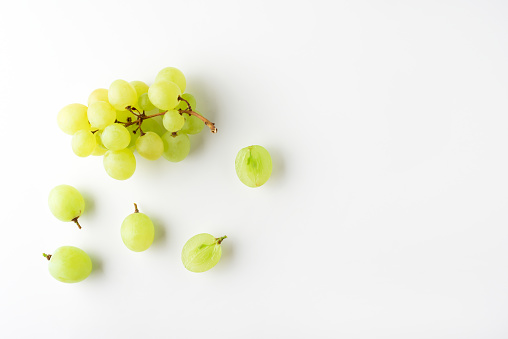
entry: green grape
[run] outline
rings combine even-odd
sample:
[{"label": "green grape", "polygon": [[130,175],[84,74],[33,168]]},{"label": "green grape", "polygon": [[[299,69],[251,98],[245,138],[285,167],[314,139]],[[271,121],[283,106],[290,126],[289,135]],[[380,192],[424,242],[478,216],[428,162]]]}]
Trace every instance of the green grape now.
[{"label": "green grape", "polygon": [[117,151],[110,150],[105,153],[103,160],[103,164],[106,171],[108,175],[115,179],[120,180],[125,180],[129,178],[134,174],[136,166],[136,160],[133,153],[130,149],[126,148],[121,150]]},{"label": "green grape", "polygon": [[138,125],[131,125],[127,127],[128,132],[129,130],[130,138],[130,142],[127,148],[132,149],[130,150],[134,152],[135,148],[135,144],[140,135],[139,130],[135,132],[133,132],[137,129]]},{"label": "green grape", "polygon": [[122,223],[121,228],[121,236],[126,247],[132,251],[139,252],[147,250],[153,242],[154,238],[154,226],[150,218],[146,215],[139,212],[136,203],[135,206],[135,212],[127,216]]},{"label": "green grape", "polygon": [[164,151],[163,156],[169,161],[173,162],[177,162],[181,161],[186,158],[190,151],[190,142],[189,138],[186,134],[178,132],[178,133],[167,132],[162,136],[162,140],[164,145]]},{"label": "green grape", "polygon": [[267,182],[270,177],[272,170],[272,160],[268,151],[264,147],[257,145],[242,148],[238,153],[235,162],[236,173],[241,182],[250,187],[258,187]]},{"label": "green grape", "polygon": [[129,132],[126,127],[120,124],[112,124],[106,127],[102,133],[101,140],[102,138],[102,142],[107,149],[115,151],[121,150],[128,147],[130,140],[130,136]]},{"label": "green grape", "polygon": [[131,118],[131,121],[136,121],[137,119],[137,117],[129,111],[125,110],[126,111],[116,111],[116,120],[119,122],[125,123],[128,122],[128,118]]},{"label": "green grape", "polygon": [[72,140],[72,148],[74,153],[78,156],[83,157],[87,157],[92,154],[96,146],[96,139],[94,135],[91,131],[87,130],[79,130],[73,135]]},{"label": "green grape", "polygon": [[138,99],[142,94],[149,92],[148,91],[149,86],[145,83],[141,81],[131,81],[130,84],[135,88],[137,95]]},{"label": "green grape", "polygon": [[145,158],[149,160],[155,160],[159,158],[163,154],[164,150],[164,145],[162,140],[160,136],[153,132],[150,131],[139,137],[136,141],[136,149],[139,154]]},{"label": "green grape", "polygon": [[141,95],[138,100],[139,109],[146,112],[150,111],[156,108],[152,103],[149,98],[148,93],[145,93]]},{"label": "green grape", "polygon": [[[185,93],[180,96],[187,101],[188,101],[191,106],[191,107],[194,111],[196,108],[196,101],[193,95],[188,93]],[[188,106],[186,102],[182,100],[181,100],[178,105],[175,109],[178,110],[187,110],[188,108]]]},{"label": "green grape", "polygon": [[109,102],[108,99],[108,90],[103,88],[100,88],[95,90],[89,95],[88,102],[88,106],[94,102],[100,101]]},{"label": "green grape", "polygon": [[121,111],[126,110],[126,106],[136,106],[138,97],[136,90],[133,85],[124,80],[115,80],[110,86],[108,93],[108,97],[109,101],[113,107],[117,110]]},{"label": "green grape", "polygon": [[202,120],[197,117],[193,115],[189,115],[185,113],[182,114],[185,116],[185,123],[181,130],[182,133],[191,134],[196,134],[200,133],[203,129],[205,125],[205,124]]},{"label": "green grape", "polygon": [[107,150],[102,143],[101,136],[102,132],[100,131],[98,131],[94,133],[94,136],[96,141],[96,145],[91,155],[96,156],[100,156],[104,155],[107,151]]},{"label": "green grape", "polygon": [[60,110],[57,116],[57,121],[58,125],[63,132],[67,134],[72,135],[78,131],[83,129],[90,130],[90,124],[87,117],[87,106],[80,104],[74,103],[76,104],[70,104],[66,106]]},{"label": "green grape", "polygon": [[143,132],[146,132],[151,131],[161,136],[165,133],[166,133],[166,129],[163,127],[162,122],[162,117],[158,116],[159,117],[148,118],[150,119],[145,119],[142,124],[142,128]]},{"label": "green grape", "polygon": [[175,110],[168,110],[163,117],[163,124],[166,130],[170,131],[171,132],[176,132],[180,130],[184,126],[185,122],[185,118],[179,111]]},{"label": "green grape", "polygon": [[77,283],[87,278],[90,274],[92,270],[92,262],[87,253],[77,247],[69,246],[63,246],[56,249],[52,255],[43,254],[49,261],[48,268],[51,275],[58,281],[66,283]]},{"label": "green grape", "polygon": [[175,83],[171,82],[160,81],[155,83],[150,87],[148,91],[148,95],[150,100],[154,106],[160,109],[167,110],[175,108],[179,104],[178,98],[181,94],[181,90]]},{"label": "green grape", "polygon": [[52,214],[58,219],[65,222],[74,221],[80,229],[81,227],[77,220],[81,216],[84,211],[85,206],[85,202],[79,191],[73,187],[68,185],[60,185],[55,187],[50,191],[48,201],[49,208]]},{"label": "green grape", "polygon": [[88,118],[93,129],[97,129],[102,130],[109,125],[114,123],[116,119],[116,112],[114,108],[107,102],[102,101],[98,101],[91,104],[88,109]]},{"label": "green grape", "polygon": [[[184,75],[181,71],[176,68],[172,67],[167,67],[163,69],[156,75],[155,82],[162,81],[175,83],[180,89],[182,94],[185,90],[186,86],[186,80]],[[174,108],[172,107],[170,108],[166,108],[169,109]]]},{"label": "green grape", "polygon": [[204,272],[214,267],[219,262],[222,252],[221,245],[222,241],[228,236],[217,238],[209,234],[203,233],[194,236],[187,241],[182,250],[181,259],[186,269],[192,272],[199,273]]}]

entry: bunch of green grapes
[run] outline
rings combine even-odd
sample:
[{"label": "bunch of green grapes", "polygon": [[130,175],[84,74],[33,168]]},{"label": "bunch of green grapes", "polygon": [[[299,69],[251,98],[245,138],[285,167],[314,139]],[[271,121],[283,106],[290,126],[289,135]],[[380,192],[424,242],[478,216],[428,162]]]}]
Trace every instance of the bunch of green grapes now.
[{"label": "bunch of green grapes", "polygon": [[190,151],[190,135],[201,133],[206,124],[213,133],[217,132],[215,125],[196,111],[196,101],[193,95],[185,92],[187,80],[181,71],[171,66],[160,70],[151,86],[141,81],[115,80],[108,89],[100,88],[93,91],[89,96],[87,106],[75,103],[66,106],[58,113],[57,122],[62,131],[72,136],[72,151],[80,157],[103,156],[103,165],[108,175],[117,180],[126,180],[134,174],[136,167],[135,151],[145,159],[156,160],[162,156],[168,161],[179,162],[186,158]]}]

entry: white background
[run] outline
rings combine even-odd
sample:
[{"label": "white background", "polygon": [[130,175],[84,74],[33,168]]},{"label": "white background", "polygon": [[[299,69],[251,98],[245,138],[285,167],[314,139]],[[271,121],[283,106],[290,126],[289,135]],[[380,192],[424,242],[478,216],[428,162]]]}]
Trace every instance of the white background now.
[{"label": "white background", "polygon": [[[1,167],[1,223],[0,338],[312,338],[508,338],[508,292],[508,160],[508,4],[504,1],[122,1],[4,1],[1,5],[0,37]],[[70,137],[58,129],[55,116],[62,106],[75,102],[85,103],[90,92],[117,79],[152,81],[159,70],[167,66],[179,67],[187,77],[188,91],[196,96],[199,110],[217,124],[219,134],[206,132],[192,138],[191,155],[181,163],[139,160],[134,177],[121,183],[106,176],[100,157],[78,158],[71,152]],[[63,245],[79,246],[91,255],[95,269],[88,279],[78,284],[63,284],[50,277],[42,254]],[[185,270],[179,258],[184,241],[200,232],[229,236],[223,243],[223,258],[213,270],[198,275]],[[270,150],[274,165],[272,178],[261,188],[251,189],[238,182],[233,165],[237,150],[256,143]],[[86,196],[87,209],[81,220],[82,230],[53,218],[46,204],[49,189],[61,183],[73,185]],[[119,230],[122,219],[133,211],[133,201],[156,222],[157,239],[147,252],[129,252],[121,241]]]}]

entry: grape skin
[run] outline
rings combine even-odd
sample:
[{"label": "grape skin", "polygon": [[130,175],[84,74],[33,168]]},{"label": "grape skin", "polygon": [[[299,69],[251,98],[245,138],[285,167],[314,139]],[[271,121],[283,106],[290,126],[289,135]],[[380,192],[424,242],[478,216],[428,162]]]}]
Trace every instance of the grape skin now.
[{"label": "grape skin", "polygon": [[59,112],[57,116],[57,121],[58,125],[63,132],[67,134],[72,135],[79,130],[90,130],[90,125],[88,121],[87,112],[87,106],[80,104],[76,103],[74,104],[70,104],[62,108]]},{"label": "grape skin", "polygon": [[139,212],[131,214],[124,219],[121,226],[121,234],[122,240],[127,248],[132,251],[139,252],[147,250],[153,242],[154,238],[154,226],[150,218],[146,215]]},{"label": "grape skin", "polygon": [[164,114],[163,119],[163,124],[166,130],[170,131],[171,132],[176,132],[180,130],[184,126],[185,122],[185,117],[176,110],[169,110]]},{"label": "grape skin", "polygon": [[85,202],[79,191],[75,188],[69,185],[60,185],[53,188],[49,193],[48,202],[49,208],[53,215],[58,219],[65,222],[73,221],[76,218],[80,217],[84,211],[85,207]]},{"label": "grape skin", "polygon": [[[200,133],[203,129],[205,125],[205,124],[202,120],[195,116],[184,113],[185,119],[185,123],[181,129],[181,132],[187,134],[196,134]],[[195,112],[198,113],[200,112]]]},{"label": "grape skin", "polygon": [[[220,260],[222,252],[221,246],[218,239],[209,234],[203,233],[194,236],[187,241],[182,250],[181,259],[186,269],[192,272],[199,273],[204,272],[214,267]],[[225,238],[224,236],[221,240]]]},{"label": "grape skin", "polygon": [[108,102],[109,104],[108,97],[108,90],[103,88],[99,88],[95,90],[89,95],[88,102],[88,106],[89,106],[94,102],[101,101]]},{"label": "grape skin", "polygon": [[[183,94],[186,88],[186,80],[184,75],[181,71],[176,68],[172,67],[167,67],[163,69],[156,75],[155,82],[161,81],[172,82],[176,84],[180,89]],[[170,109],[172,108],[167,108]]]},{"label": "grape skin", "polygon": [[51,275],[58,281],[66,283],[77,283],[87,278],[90,274],[92,270],[92,262],[87,253],[77,247],[69,246],[63,246],[56,249],[51,256],[48,265],[48,269]]},{"label": "grape skin", "polygon": [[270,178],[272,171],[272,160],[268,151],[264,147],[257,145],[253,145],[242,149],[239,151],[235,160],[235,167],[238,178],[246,185],[254,188],[262,186]]},{"label": "grape skin", "polygon": [[124,80],[119,79],[114,81],[110,86],[108,92],[108,99],[110,104],[117,110],[121,111],[125,111],[127,106],[134,106],[137,104],[138,96],[135,88],[131,84]]},{"label": "grape skin", "polygon": [[169,110],[175,108],[179,102],[178,98],[181,94],[180,88],[173,82],[160,81],[156,82],[149,88],[148,93],[149,98],[153,105],[158,108],[164,110]]},{"label": "grape skin", "polygon": [[178,162],[184,160],[190,152],[190,142],[189,138],[186,134],[178,132],[176,136],[173,136],[171,132],[167,132],[162,136],[162,140],[164,144],[164,151],[163,155],[166,160],[173,162]]},{"label": "grape skin", "polygon": [[130,140],[130,136],[129,132],[126,127],[120,124],[111,124],[104,129],[101,136],[102,142],[106,148],[110,150],[117,151],[125,148],[129,146]]},{"label": "grape skin", "polygon": [[136,149],[139,154],[145,158],[149,160],[156,160],[161,157],[164,151],[164,145],[162,140],[160,136],[153,132],[150,131],[139,137],[136,141]]},{"label": "grape skin", "polygon": [[143,94],[148,92],[148,90],[149,86],[145,83],[141,81],[131,81],[130,83],[134,88],[136,91],[137,96],[138,98]]},{"label": "grape skin", "polygon": [[88,118],[93,129],[97,129],[102,130],[108,126],[114,123],[116,119],[116,111],[110,103],[102,101],[98,101],[91,104],[88,109]]},{"label": "grape skin", "polygon": [[92,154],[96,146],[96,139],[94,135],[91,131],[87,130],[79,130],[73,135],[71,143],[73,151],[77,156],[83,157],[87,157]]},{"label": "grape skin", "polygon": [[117,151],[110,150],[105,153],[103,160],[103,164],[106,171],[108,175],[115,179],[120,180],[125,180],[129,178],[134,174],[136,167],[136,160],[131,150],[127,148]]}]

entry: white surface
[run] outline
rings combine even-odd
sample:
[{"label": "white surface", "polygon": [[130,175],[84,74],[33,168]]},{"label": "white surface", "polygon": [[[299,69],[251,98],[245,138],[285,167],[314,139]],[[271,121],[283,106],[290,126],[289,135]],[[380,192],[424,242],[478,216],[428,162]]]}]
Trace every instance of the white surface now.
[{"label": "white surface", "polygon": [[[508,338],[507,208],[508,198],[508,44],[507,3],[503,1],[280,1],[276,2],[158,1],[89,1],[80,5],[73,1],[2,2],[0,92],[2,96],[2,214],[0,302],[0,338],[211,338]],[[56,126],[56,112],[67,103],[86,102],[89,92],[118,78],[151,82],[160,68],[175,65],[187,75],[188,91],[196,95],[199,110],[216,122],[219,134],[204,133],[192,139],[192,154],[182,163],[174,164],[161,160],[151,163],[138,158],[138,168],[131,180],[119,182],[107,177],[100,158],[77,158],[70,149],[70,138]],[[67,285],[51,278],[41,252],[50,252],[62,245],[76,245],[92,255],[95,271],[85,282]],[[220,264],[205,274],[193,274],[182,268],[179,251],[187,239],[199,232],[227,235]],[[274,172],[269,182],[259,190],[244,187],[235,176],[234,158],[240,147],[261,143],[273,154]],[[121,242],[118,228],[134,202],[157,223],[158,239],[146,253],[130,253]],[[81,219],[83,229],[56,220],[47,209],[47,195],[53,185],[69,183],[86,195],[88,207]]]}]

